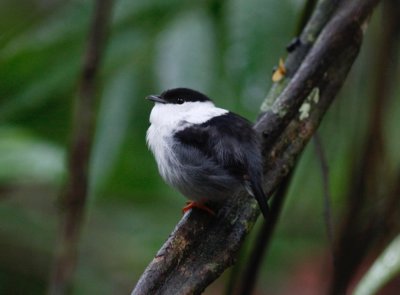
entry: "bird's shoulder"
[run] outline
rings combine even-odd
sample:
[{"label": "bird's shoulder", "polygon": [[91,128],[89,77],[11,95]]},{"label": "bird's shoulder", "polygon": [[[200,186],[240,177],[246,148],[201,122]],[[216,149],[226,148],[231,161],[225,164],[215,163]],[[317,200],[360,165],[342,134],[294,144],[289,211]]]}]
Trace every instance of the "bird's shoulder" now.
[{"label": "bird's shoulder", "polygon": [[253,169],[253,166],[260,167],[261,157],[257,137],[252,127],[251,123],[244,118],[233,113],[228,113],[223,115],[215,117],[201,124],[194,124],[178,132],[174,135],[177,141],[185,148],[187,154],[196,155],[201,154],[218,165],[225,168],[231,174],[241,178],[243,175],[248,173],[248,169]]},{"label": "bird's shoulder", "polygon": [[181,130],[177,131],[174,135],[177,140],[181,143],[196,146],[200,148],[206,144],[212,144],[216,142],[232,142],[233,144],[240,143],[253,142],[255,139],[255,134],[251,123],[246,119],[232,112],[226,112],[228,113],[213,117],[206,121],[200,124],[192,124]]}]

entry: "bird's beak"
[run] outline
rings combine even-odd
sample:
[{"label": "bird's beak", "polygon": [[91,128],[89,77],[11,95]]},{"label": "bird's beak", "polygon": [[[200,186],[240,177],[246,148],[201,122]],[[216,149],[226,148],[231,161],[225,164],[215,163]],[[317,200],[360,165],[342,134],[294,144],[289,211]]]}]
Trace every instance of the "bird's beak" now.
[{"label": "bird's beak", "polygon": [[154,102],[161,103],[165,104],[166,102],[161,96],[157,95],[150,95],[145,98],[147,99]]}]

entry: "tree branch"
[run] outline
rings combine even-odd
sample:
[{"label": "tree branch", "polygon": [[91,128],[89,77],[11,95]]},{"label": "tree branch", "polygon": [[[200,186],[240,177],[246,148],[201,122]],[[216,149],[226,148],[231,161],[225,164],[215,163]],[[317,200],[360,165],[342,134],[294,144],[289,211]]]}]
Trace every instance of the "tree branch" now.
[{"label": "tree branch", "polygon": [[[290,171],[305,145],[317,128],[324,114],[340,88],[359,50],[362,40],[364,23],[379,0],[361,0],[357,1],[348,1],[339,8],[326,25],[294,75],[272,106],[259,119],[253,128],[263,137],[265,150],[265,167],[264,188],[267,196],[271,196],[277,186]],[[131,294],[199,294],[228,267],[234,263],[237,252],[242,242],[251,229],[259,213],[256,201],[242,192],[228,200],[214,219],[200,212],[192,211],[184,216],[159,252],[147,268]],[[300,117],[299,109],[302,104],[308,104],[304,107]]]},{"label": "tree branch", "polygon": [[252,295],[255,287],[258,275],[260,271],[264,257],[268,249],[270,243],[277,223],[280,216],[284,201],[286,197],[292,179],[293,173],[290,173],[281,183],[271,202],[270,210],[271,214],[269,220],[263,220],[262,225],[257,234],[257,237],[249,258],[245,269],[243,273],[243,281],[241,285],[239,295]]},{"label": "tree branch", "polygon": [[357,152],[350,177],[351,181],[348,193],[346,197],[347,204],[346,209],[341,219],[334,250],[337,261],[332,278],[329,294],[343,294],[349,291],[349,287],[359,271],[371,253],[378,253],[380,244],[389,241],[389,237],[394,235],[391,230],[398,230],[399,210],[399,194],[393,194],[392,183],[397,183],[398,179],[392,179],[392,162],[388,156],[385,135],[386,129],[385,116],[394,92],[396,81],[387,77],[394,77],[396,68],[400,61],[398,56],[400,31],[400,3],[396,0],[387,0],[382,3],[382,18],[381,30],[377,44],[376,59],[371,70],[376,78],[374,79],[373,92],[367,129],[362,147]]},{"label": "tree branch", "polygon": [[333,265],[335,265],[335,259],[333,242],[334,240],[334,226],[333,226],[331,201],[332,199],[330,191],[329,168],[327,160],[320,137],[319,136],[318,132],[314,134],[313,139],[315,150],[320,166],[322,176],[323,194],[323,213],[326,226],[326,231],[329,243],[329,246],[331,253]]},{"label": "tree branch", "polygon": [[69,179],[66,185],[61,201],[61,219],[60,230],[56,250],[53,269],[49,284],[48,294],[63,294],[67,293],[70,286],[75,267],[78,248],[79,237],[84,218],[86,201],[88,193],[88,167],[92,142],[92,136],[95,119],[94,115],[95,95],[95,82],[108,29],[110,20],[112,4],[112,0],[95,0],[94,15],[88,37],[88,42],[83,63],[79,88],[75,103],[75,109],[73,121],[73,128],[72,139],[69,156]]}]

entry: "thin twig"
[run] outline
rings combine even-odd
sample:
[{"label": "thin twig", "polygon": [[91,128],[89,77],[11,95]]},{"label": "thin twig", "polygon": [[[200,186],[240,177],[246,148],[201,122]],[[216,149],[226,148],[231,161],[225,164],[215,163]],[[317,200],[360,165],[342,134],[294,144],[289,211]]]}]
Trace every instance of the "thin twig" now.
[{"label": "thin twig", "polygon": [[242,284],[238,294],[243,295],[248,295],[253,294],[256,282],[262,263],[264,257],[268,249],[273,233],[282,210],[282,207],[290,185],[292,177],[292,173],[290,173],[282,182],[273,198],[271,203],[270,218],[262,221],[262,225],[258,233],[257,238],[244,272]]},{"label": "thin twig", "polygon": [[110,21],[112,2],[111,0],[96,0],[94,8],[94,16],[92,21],[88,38],[88,42],[83,64],[79,89],[76,98],[73,122],[73,130],[69,158],[69,179],[67,183],[61,200],[62,204],[61,220],[59,236],[57,244],[53,269],[49,284],[48,294],[54,295],[67,293],[70,287],[76,263],[80,233],[84,219],[86,201],[88,193],[88,166],[92,141],[93,129],[95,122],[94,112],[95,98],[95,82]]},{"label": "thin twig", "polygon": [[314,11],[316,11],[315,9],[317,2],[317,0],[307,0],[305,4],[304,3],[304,7],[302,10],[301,16],[298,23],[296,30],[296,34],[294,35],[298,36],[302,33],[305,27],[309,21],[311,16]]},{"label": "thin twig", "polygon": [[322,177],[323,189],[323,199],[324,203],[323,208],[324,208],[323,213],[325,221],[326,226],[326,230],[330,248],[332,259],[333,265],[335,265],[335,257],[333,249],[333,238],[334,232],[332,216],[331,201],[332,199],[330,191],[329,168],[325,153],[318,132],[316,132],[313,137],[313,140],[316,152],[320,165]]},{"label": "thin twig", "polygon": [[375,246],[389,233],[386,224],[393,212],[398,213],[397,208],[391,206],[397,202],[391,202],[390,181],[390,162],[385,151],[385,144],[384,135],[385,127],[384,123],[385,111],[389,103],[389,99],[395,85],[393,80],[388,78],[395,75],[392,66],[398,63],[398,42],[400,23],[400,5],[398,0],[385,0],[383,4],[383,12],[382,27],[375,66],[371,72],[375,73],[375,81],[372,105],[369,118],[367,131],[361,151],[356,152],[361,155],[352,168],[351,185],[347,195],[347,204],[335,247],[335,256],[342,258],[337,260],[330,288],[330,294],[334,295],[347,293],[349,286],[369,253],[373,252]]},{"label": "thin twig", "polygon": [[231,295],[235,294],[235,290],[237,290],[237,286],[240,279],[241,271],[242,267],[245,262],[246,255],[248,246],[248,240],[243,243],[243,244],[237,256],[236,262],[235,263],[232,267],[230,274],[225,287],[225,290],[224,294],[227,295]]},{"label": "thin twig", "polygon": [[[318,38],[322,30],[330,20],[332,16],[335,12],[339,5],[344,0],[318,0],[318,2],[306,25],[300,23],[300,26],[304,26],[300,35],[287,46],[289,53],[285,62],[286,75],[281,81],[273,84],[261,106],[261,111],[266,112],[270,110],[274,104],[277,98],[296,73],[308,53]],[[271,146],[273,141],[271,138],[270,142]],[[311,5],[311,3],[307,5]]]}]

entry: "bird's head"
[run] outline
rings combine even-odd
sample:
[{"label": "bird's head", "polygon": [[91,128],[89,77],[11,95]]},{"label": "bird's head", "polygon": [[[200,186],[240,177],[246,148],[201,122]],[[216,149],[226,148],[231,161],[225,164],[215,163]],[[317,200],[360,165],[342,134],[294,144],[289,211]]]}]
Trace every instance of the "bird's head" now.
[{"label": "bird's head", "polygon": [[176,88],[165,91],[159,95],[151,95],[146,98],[158,104],[184,105],[185,103],[202,102],[211,102],[211,99],[205,95],[197,91],[187,88]]},{"label": "bird's head", "polygon": [[146,98],[155,103],[150,115],[150,122],[158,126],[172,126],[175,128],[182,127],[182,123],[186,124],[189,123],[198,124],[206,121],[215,116],[218,116],[227,112],[227,110],[217,108],[209,97],[197,91],[186,88],[176,88],[165,91],[159,95],[151,95]]}]

